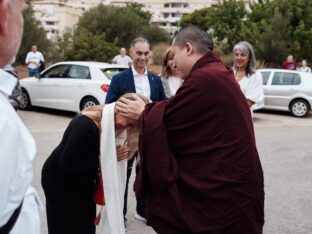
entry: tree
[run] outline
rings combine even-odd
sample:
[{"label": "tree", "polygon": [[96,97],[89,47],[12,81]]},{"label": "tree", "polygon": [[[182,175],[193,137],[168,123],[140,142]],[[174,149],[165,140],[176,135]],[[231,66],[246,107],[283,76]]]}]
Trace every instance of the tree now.
[{"label": "tree", "polygon": [[67,60],[90,61],[98,61],[107,62],[111,61],[112,57],[118,52],[118,48],[116,44],[107,42],[105,33],[98,34],[94,35],[90,32],[82,28],[79,32],[75,37],[73,44],[73,48],[67,52],[66,59]]},{"label": "tree", "polygon": [[58,39],[54,42],[52,42],[53,52],[49,57],[49,62],[54,62],[62,60],[66,59],[65,58],[65,53],[69,52],[72,49],[73,45],[73,34],[71,28],[66,28],[63,34],[63,36],[59,37],[56,38]]},{"label": "tree", "polygon": [[78,23],[77,30],[78,35],[80,30],[84,29],[93,34],[93,35],[97,35],[105,32],[105,37],[107,42],[114,43],[121,47],[128,47],[133,38],[142,31],[142,28],[147,24],[145,20],[135,13],[129,8],[121,7],[98,5],[100,6],[95,7],[84,13],[84,14],[80,19]]},{"label": "tree", "polygon": [[151,13],[147,12],[142,10],[143,5],[135,2],[129,4],[127,4],[127,8],[129,8],[132,12],[136,13],[139,17],[146,21],[147,25],[150,21],[152,16]]},{"label": "tree", "polygon": [[189,15],[184,16],[181,21],[181,27],[191,23],[200,27],[205,30],[211,29],[213,32],[213,36],[217,44],[226,41],[226,46],[222,47],[225,53],[229,53],[232,49],[235,44],[241,40],[241,36],[240,34],[243,22],[247,14],[247,12],[243,3],[233,0],[224,0],[218,5],[211,7],[195,11]]},{"label": "tree", "polygon": [[225,0],[216,6],[195,11],[191,14],[183,17],[180,24],[184,26],[191,23],[199,26],[205,30],[209,30],[213,31],[213,37],[216,45],[223,49],[221,52],[226,55],[231,52],[234,45],[241,40],[245,40],[251,43],[255,50],[257,58],[263,61],[268,65],[273,66],[279,66],[282,61],[285,60],[288,54],[293,54],[297,61],[303,58],[311,58],[312,50],[312,45],[311,41],[312,35],[312,0],[264,0],[252,5],[251,12],[247,12],[242,2],[231,0]]},{"label": "tree", "polygon": [[[253,28],[257,28],[258,36],[250,37],[254,40],[250,40],[254,45],[256,49],[256,53],[260,59],[273,66],[279,66],[282,61],[285,60],[288,54],[293,54],[296,59],[309,58],[312,52],[312,47],[310,42],[312,34],[312,2],[308,0],[275,0],[273,1],[263,1],[262,3],[256,4],[252,7],[252,11],[247,18],[247,25],[253,25]],[[247,30],[241,34],[248,35]]]},{"label": "tree", "polygon": [[208,30],[212,25],[210,20],[213,10],[212,6],[208,8],[204,8],[197,10],[196,9],[193,13],[185,15],[181,18],[180,22],[180,26],[183,27],[184,27],[191,24],[193,25],[197,25],[198,26],[204,30]]},{"label": "tree", "polygon": [[[139,4],[130,4],[129,7],[120,7],[99,5],[96,7],[91,9],[83,14],[83,15],[79,20],[77,28],[73,38],[73,48],[66,53],[66,57],[73,59],[90,60],[111,61],[112,57],[118,52],[120,47],[130,47],[131,41],[138,36],[144,36],[150,39],[151,45],[156,42],[167,41],[169,40],[169,35],[163,30],[149,25],[148,19],[150,19],[150,14],[142,11]],[[102,50],[96,51],[91,45],[97,46],[95,47]]]},{"label": "tree", "polygon": [[141,35],[150,41],[150,42],[152,46],[159,43],[169,43],[170,39],[170,37],[168,33],[163,29],[156,26],[147,26],[142,29],[142,31]]},{"label": "tree", "polygon": [[53,51],[51,48],[52,45],[46,36],[46,32],[44,30],[40,25],[40,23],[36,20],[34,16],[34,12],[30,0],[27,0],[28,7],[24,13],[24,31],[22,39],[21,46],[18,53],[16,57],[16,63],[20,64],[24,64],[27,53],[30,51],[32,45],[35,44],[37,45],[39,50],[43,53],[43,54],[48,60],[50,54],[49,51]]}]

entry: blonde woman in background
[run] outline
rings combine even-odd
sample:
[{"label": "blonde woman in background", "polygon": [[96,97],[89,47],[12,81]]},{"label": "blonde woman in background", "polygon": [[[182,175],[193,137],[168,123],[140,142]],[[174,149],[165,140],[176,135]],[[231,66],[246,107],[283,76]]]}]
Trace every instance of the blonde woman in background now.
[{"label": "blonde woman in background", "polygon": [[181,78],[181,74],[177,69],[173,62],[174,53],[172,52],[171,48],[168,48],[166,52],[163,60],[162,67],[161,78],[165,93],[166,97],[169,98],[174,95],[182,84],[183,80]]}]

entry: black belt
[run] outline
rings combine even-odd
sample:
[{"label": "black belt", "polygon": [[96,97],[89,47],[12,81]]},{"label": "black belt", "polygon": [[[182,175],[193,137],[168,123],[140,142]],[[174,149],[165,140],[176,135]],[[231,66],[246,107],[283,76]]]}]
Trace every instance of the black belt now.
[{"label": "black belt", "polygon": [[10,218],[4,226],[0,227],[0,234],[9,234],[14,225],[15,224],[18,217],[20,213],[22,206],[23,202],[22,202],[19,207],[15,210]]}]

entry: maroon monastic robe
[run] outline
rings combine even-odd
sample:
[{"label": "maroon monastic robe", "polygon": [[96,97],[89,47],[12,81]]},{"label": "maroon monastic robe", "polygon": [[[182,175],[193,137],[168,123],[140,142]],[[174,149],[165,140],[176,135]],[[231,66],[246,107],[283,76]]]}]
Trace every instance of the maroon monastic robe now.
[{"label": "maroon monastic robe", "polygon": [[261,233],[264,222],[264,197],[263,174],[256,146],[251,114],[245,98],[235,80],[232,70],[223,65],[218,56],[210,51],[196,63],[175,96],[168,100],[147,105],[140,119],[141,130],[140,141],[141,169],[134,187],[138,195],[143,191],[148,193],[147,210],[147,224],[151,226],[159,233],[167,234],[184,233],[227,233],[246,234]]}]

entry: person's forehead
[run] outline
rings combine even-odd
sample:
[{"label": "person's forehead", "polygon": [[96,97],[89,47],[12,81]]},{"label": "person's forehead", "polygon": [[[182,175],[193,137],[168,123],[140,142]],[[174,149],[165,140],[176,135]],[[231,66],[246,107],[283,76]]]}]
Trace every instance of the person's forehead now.
[{"label": "person's forehead", "polygon": [[240,54],[247,55],[239,48],[238,48],[235,50],[235,54]]},{"label": "person's forehead", "polygon": [[147,42],[138,42],[136,43],[135,43],[133,48],[137,51],[150,51],[150,48]]}]

